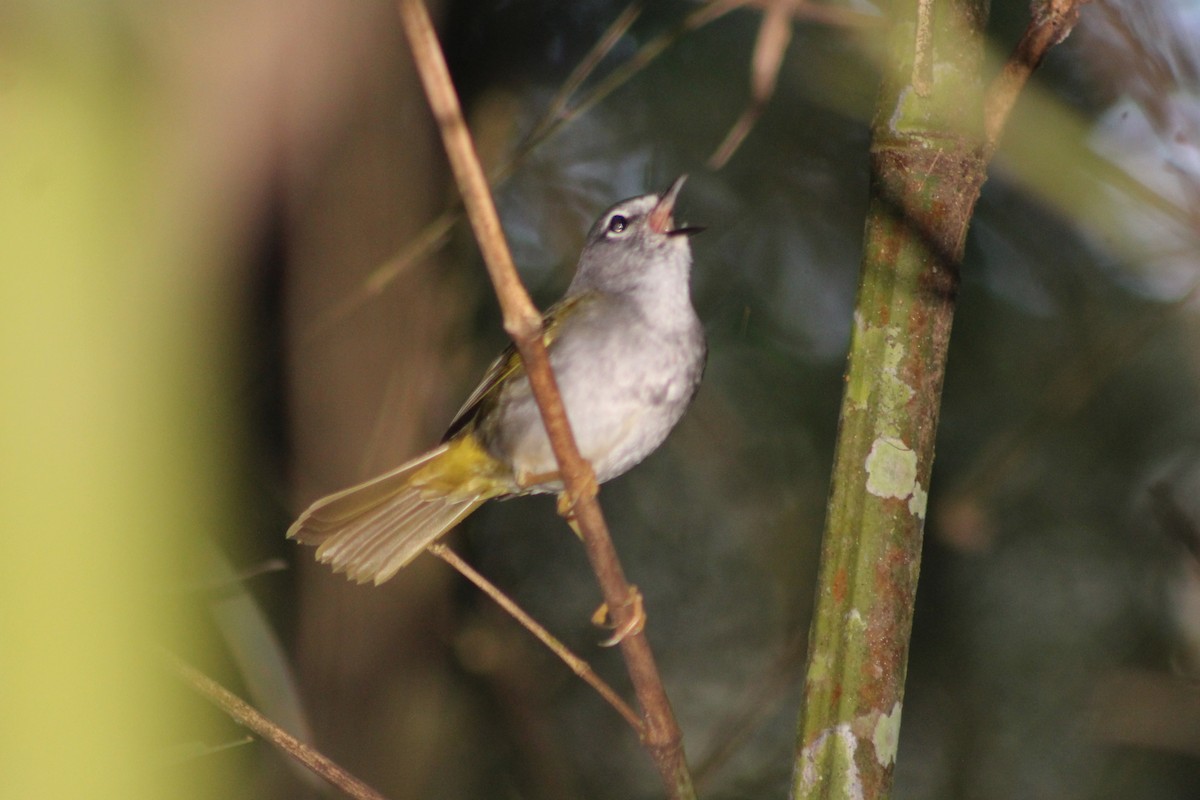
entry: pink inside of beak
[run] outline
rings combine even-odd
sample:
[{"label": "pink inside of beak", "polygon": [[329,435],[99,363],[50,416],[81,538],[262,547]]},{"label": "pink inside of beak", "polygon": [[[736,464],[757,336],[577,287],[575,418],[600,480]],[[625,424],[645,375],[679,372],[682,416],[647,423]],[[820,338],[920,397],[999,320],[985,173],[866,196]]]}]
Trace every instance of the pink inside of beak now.
[{"label": "pink inside of beak", "polygon": [[671,217],[673,209],[673,203],[667,198],[663,198],[651,211],[648,218],[648,226],[655,232],[661,234],[667,233],[673,225],[673,221]]},{"label": "pink inside of beak", "polygon": [[673,226],[672,214],[676,199],[687,177],[686,174],[679,176],[661,196],[655,206],[651,211],[648,217],[648,224],[651,230],[659,234],[669,234]]}]

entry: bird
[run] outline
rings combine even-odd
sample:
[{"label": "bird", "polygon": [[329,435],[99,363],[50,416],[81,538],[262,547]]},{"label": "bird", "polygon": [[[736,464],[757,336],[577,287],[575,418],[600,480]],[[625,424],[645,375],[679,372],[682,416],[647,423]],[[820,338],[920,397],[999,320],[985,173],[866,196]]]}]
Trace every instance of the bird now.
[{"label": "bird", "polygon": [[[691,302],[690,279],[692,260],[689,238],[703,228],[673,224],[676,200],[687,176],[682,174],[661,194],[646,194],[619,202],[600,215],[588,233],[572,280],[562,298],[543,315],[543,334],[548,356],[579,451],[590,464],[599,483],[615,479],[645,459],[660,446],[691,404],[703,377],[707,354],[706,335]],[[455,416],[438,446],[398,467],[312,503],[287,530],[288,538],[316,547],[316,559],[359,583],[382,584],[487,500],[563,491],[556,461],[518,351],[511,344],[493,363]]]}]

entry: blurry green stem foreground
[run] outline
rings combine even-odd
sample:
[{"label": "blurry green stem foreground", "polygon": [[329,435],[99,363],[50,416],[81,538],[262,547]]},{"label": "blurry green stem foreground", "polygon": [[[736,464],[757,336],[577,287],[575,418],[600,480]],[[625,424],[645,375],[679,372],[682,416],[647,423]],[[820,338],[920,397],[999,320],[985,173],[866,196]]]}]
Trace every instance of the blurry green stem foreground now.
[{"label": "blurry green stem foreground", "polygon": [[927,497],[947,348],[966,232],[985,174],[982,156],[981,31],[987,4],[976,0],[900,0],[894,4],[882,89],[872,131],[870,203],[864,237],[864,250],[826,520],[792,790],[793,798],[882,798],[891,793]]}]

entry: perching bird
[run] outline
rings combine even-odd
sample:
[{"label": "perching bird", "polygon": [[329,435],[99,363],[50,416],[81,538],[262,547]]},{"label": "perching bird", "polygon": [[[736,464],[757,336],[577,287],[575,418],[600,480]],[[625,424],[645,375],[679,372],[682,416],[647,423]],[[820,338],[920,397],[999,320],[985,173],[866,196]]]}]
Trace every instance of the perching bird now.
[{"label": "perching bird", "polygon": [[[543,321],[549,358],[580,451],[602,483],[625,473],[660,446],[692,401],[704,371],[706,348],[702,327],[689,298],[691,255],[688,236],[702,229],[673,226],[673,208],[686,176],[679,177],[663,195],[648,194],[621,202],[606,211],[589,230],[574,278],[562,300],[548,310]],[[356,581],[382,583],[488,499],[562,491],[557,465],[518,352],[511,344],[492,366],[451,423],[439,446],[380,476],[314,502],[289,528],[288,537],[317,547],[316,557]]]}]

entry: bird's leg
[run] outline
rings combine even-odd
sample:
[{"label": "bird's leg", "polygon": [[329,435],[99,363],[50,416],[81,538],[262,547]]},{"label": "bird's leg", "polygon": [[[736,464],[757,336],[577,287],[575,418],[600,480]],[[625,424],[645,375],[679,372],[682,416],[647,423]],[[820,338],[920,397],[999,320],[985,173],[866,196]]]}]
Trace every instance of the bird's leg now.
[{"label": "bird's leg", "polygon": [[560,474],[557,470],[540,473],[533,473],[522,471],[517,473],[516,478],[518,485],[523,489],[529,489],[533,487],[556,482],[561,483],[562,479]]},{"label": "bird's leg", "polygon": [[[628,636],[642,632],[646,620],[642,595],[636,586],[629,586],[629,594],[621,607],[631,609],[629,618],[619,626],[613,623],[607,603],[603,603],[592,615],[592,622],[598,626],[613,629],[612,635],[599,644],[606,647],[615,646]],[[563,517],[579,539],[583,542],[584,536],[575,513],[575,507],[578,499],[565,490],[560,492],[557,497],[557,512]],[[596,497],[599,488],[594,475],[590,475],[583,492],[592,497]]]},{"label": "bird's leg", "polygon": [[641,632],[644,628],[646,620],[643,597],[637,586],[629,585],[629,594],[624,602],[623,607],[631,609],[629,620],[619,626],[614,623],[607,603],[602,603],[593,614],[591,620],[595,625],[613,630],[612,636],[600,642],[600,646],[607,647],[615,646],[627,637]]}]

